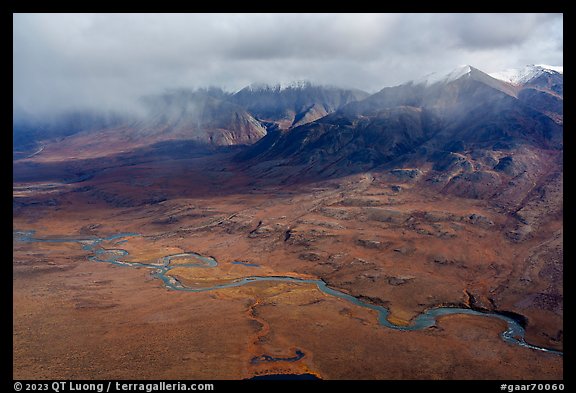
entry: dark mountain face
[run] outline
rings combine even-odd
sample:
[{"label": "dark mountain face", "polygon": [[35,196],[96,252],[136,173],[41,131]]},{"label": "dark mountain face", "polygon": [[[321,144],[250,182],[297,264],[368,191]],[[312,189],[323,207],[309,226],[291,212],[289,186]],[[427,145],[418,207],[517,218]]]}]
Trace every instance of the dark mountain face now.
[{"label": "dark mountain face", "polygon": [[517,96],[524,104],[537,111],[551,118],[552,120],[561,125],[563,124],[563,75],[556,72],[547,72],[541,74],[525,83]]},{"label": "dark mountain face", "polygon": [[343,116],[339,112],[309,124],[295,128],[289,131],[273,133],[263,139],[241,157],[245,159],[255,158],[259,161],[273,160],[276,162],[281,161],[283,166],[292,166],[305,169],[308,175],[330,176],[337,174],[346,174],[362,170],[367,170],[407,153],[414,152],[414,148],[424,143],[439,130],[439,121],[434,115],[419,108],[408,106],[401,106],[382,110],[373,115],[365,117],[355,117]]},{"label": "dark mountain face", "polygon": [[334,87],[314,86],[308,83],[283,88],[279,86],[253,86],[247,87],[234,94],[230,100],[247,109],[259,119],[277,124],[282,129],[305,124],[318,119],[341,108],[346,104],[366,98],[368,94],[359,90],[342,89]]},{"label": "dark mountain face", "polygon": [[523,84],[523,89],[529,88],[541,90],[546,91],[553,94],[554,93],[563,98],[563,74],[553,71],[547,71],[549,72],[544,72],[529,80]]},{"label": "dark mountain face", "polygon": [[[496,194],[496,190],[510,178],[530,170],[543,157],[534,152],[546,150],[562,153],[562,97],[552,89],[537,88],[533,85],[515,86],[496,79],[472,67],[458,71],[457,77],[430,81],[414,82],[385,89],[361,101],[350,103],[334,113],[308,124],[287,131],[270,134],[237,158],[258,163],[253,169],[262,175],[281,176],[284,171],[291,179],[338,176],[370,170],[391,170],[404,167],[429,167],[426,177],[430,186],[464,196],[484,197]],[[557,84],[546,82],[545,85],[561,91]]]}]

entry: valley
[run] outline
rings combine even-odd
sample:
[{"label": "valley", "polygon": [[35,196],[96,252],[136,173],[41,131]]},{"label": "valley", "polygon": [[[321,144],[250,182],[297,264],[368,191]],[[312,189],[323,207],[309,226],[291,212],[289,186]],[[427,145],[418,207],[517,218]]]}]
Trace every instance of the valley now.
[{"label": "valley", "polygon": [[[535,302],[518,305],[518,292],[522,292],[525,278],[540,274],[542,267],[539,255],[547,245],[537,238],[518,246],[503,235],[510,224],[496,209],[481,201],[443,197],[409,182],[387,180],[388,174],[376,172],[298,186],[269,185],[265,188],[252,187],[253,179],[229,165],[228,154],[202,159],[175,159],[106,169],[88,180],[46,190],[29,187],[26,196],[15,200],[35,202],[15,209],[14,229],[35,229],[38,236],[53,238],[105,236],[123,232],[140,233],[122,244],[106,243],[104,248],[125,248],[130,254],[125,260],[157,265],[164,256],[191,251],[219,260],[217,270],[174,268],[168,273],[186,286],[201,287],[221,284],[247,276],[287,276],[321,281],[366,303],[389,308],[391,323],[407,326],[422,311],[441,306],[469,306],[515,312],[527,318],[526,340],[535,345],[561,350],[561,316]],[[260,282],[249,285],[193,294],[170,291],[147,269],[128,269],[87,261],[88,253],[68,243],[23,243],[14,241],[15,306],[15,369],[22,371],[17,377],[74,378],[123,378],[138,370],[140,376],[156,378],[161,360],[164,378],[248,378],[254,375],[311,373],[325,379],[373,378],[419,378],[476,378],[482,375],[497,378],[529,372],[541,378],[559,378],[563,357],[506,344],[498,337],[506,325],[490,318],[459,315],[441,317],[435,327],[413,332],[392,331],[379,327],[375,312],[319,292],[314,285]],[[250,359],[265,355],[290,360],[298,349],[305,354],[300,360],[252,363]],[[385,360],[374,354],[392,351],[407,353],[401,360]],[[362,359],[356,368],[345,360],[351,353]],[[31,319],[40,321],[32,331],[23,329]],[[526,254],[534,261],[526,273]],[[61,345],[61,355],[48,350]],[[71,339],[87,330],[79,342]],[[32,364],[44,364],[44,370],[36,369]],[[161,194],[158,202],[146,202]],[[82,366],[90,358],[91,368]]]}]

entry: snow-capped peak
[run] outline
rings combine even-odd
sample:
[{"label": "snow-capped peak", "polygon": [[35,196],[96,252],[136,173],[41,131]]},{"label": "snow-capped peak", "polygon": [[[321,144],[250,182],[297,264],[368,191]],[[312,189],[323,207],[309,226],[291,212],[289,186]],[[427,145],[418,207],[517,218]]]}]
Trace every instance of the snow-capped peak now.
[{"label": "snow-capped peak", "polygon": [[298,89],[302,90],[311,87],[312,83],[308,81],[302,80],[304,81],[295,81],[287,83],[279,83],[272,85],[264,83],[253,83],[246,88],[247,90],[255,92],[264,91],[275,91],[277,92],[289,89],[294,89],[294,90]]},{"label": "snow-capped peak", "polygon": [[563,74],[563,66],[555,66],[543,64],[537,64],[536,67],[540,67],[546,70],[550,70],[558,72],[559,74]]},{"label": "snow-capped peak", "polygon": [[272,90],[279,90],[280,88],[280,84],[272,85],[264,83],[253,83],[248,86],[244,89],[253,92],[267,91]]},{"label": "snow-capped peak", "polygon": [[423,77],[412,81],[413,84],[416,85],[424,84],[426,86],[430,86],[439,83],[446,83],[454,81],[470,73],[472,70],[471,66],[467,65],[458,66],[458,67],[447,72],[435,72],[427,75]]},{"label": "snow-capped peak", "polygon": [[281,90],[290,89],[303,89],[308,88],[312,86],[312,82],[305,80],[301,80],[297,81],[293,81],[289,83],[284,83],[279,85]]},{"label": "snow-capped peak", "polygon": [[490,73],[489,75],[494,78],[516,85],[522,85],[539,76],[545,73],[551,74],[556,73],[563,74],[563,66],[554,66],[542,64],[530,65],[520,68],[507,69],[499,72]]}]

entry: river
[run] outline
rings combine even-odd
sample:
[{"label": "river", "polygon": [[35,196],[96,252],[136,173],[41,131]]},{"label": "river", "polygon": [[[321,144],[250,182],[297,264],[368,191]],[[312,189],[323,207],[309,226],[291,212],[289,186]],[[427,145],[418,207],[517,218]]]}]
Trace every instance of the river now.
[{"label": "river", "polygon": [[[437,318],[446,315],[459,314],[472,315],[499,319],[507,323],[507,328],[500,335],[505,342],[533,350],[545,352],[562,356],[563,352],[530,344],[525,339],[525,329],[515,320],[505,315],[494,312],[484,312],[466,308],[450,307],[439,307],[426,310],[413,319],[410,325],[396,325],[388,320],[389,311],[387,308],[362,301],[351,295],[330,287],[321,279],[306,279],[288,276],[249,276],[232,280],[228,282],[207,287],[197,288],[186,287],[175,278],[167,274],[172,268],[215,268],[219,263],[213,258],[194,253],[182,253],[161,257],[161,264],[147,264],[136,262],[129,262],[122,259],[130,255],[128,251],[120,248],[106,249],[100,246],[101,242],[118,240],[116,244],[124,243],[131,237],[141,235],[134,233],[120,233],[106,237],[62,238],[34,238],[34,231],[13,231],[14,240],[21,242],[72,242],[79,243],[83,249],[92,253],[87,257],[90,261],[102,263],[109,263],[120,266],[155,269],[154,276],[161,280],[168,289],[179,291],[196,292],[204,292],[248,285],[255,282],[285,282],[299,284],[315,285],[321,292],[347,301],[357,306],[373,310],[377,312],[379,324],[387,328],[404,331],[412,331],[425,329],[436,325]],[[179,259],[191,259],[196,262],[170,264]]]}]

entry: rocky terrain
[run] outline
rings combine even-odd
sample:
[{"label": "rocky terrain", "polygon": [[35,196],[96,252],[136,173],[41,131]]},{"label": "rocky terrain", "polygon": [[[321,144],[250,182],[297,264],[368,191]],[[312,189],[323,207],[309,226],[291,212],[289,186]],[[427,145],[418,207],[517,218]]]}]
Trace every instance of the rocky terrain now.
[{"label": "rocky terrain", "polygon": [[359,90],[331,87],[315,86],[308,82],[301,82],[286,86],[251,85],[239,91],[232,96],[231,100],[249,111],[262,120],[274,124],[282,130],[312,122],[340,109],[349,103],[361,100],[369,96],[369,94]]}]

